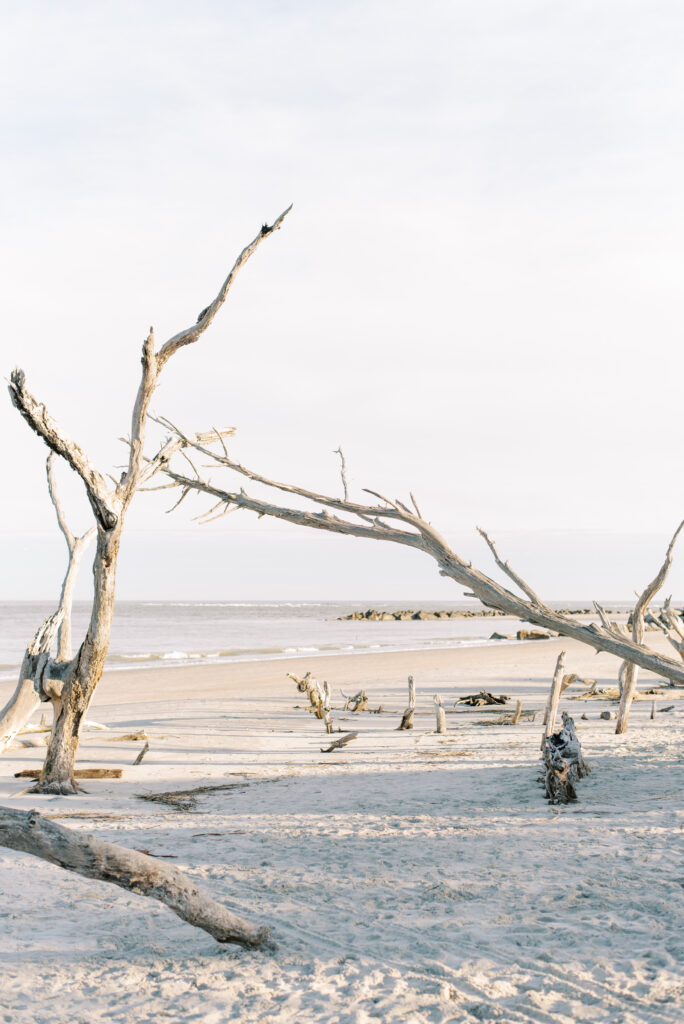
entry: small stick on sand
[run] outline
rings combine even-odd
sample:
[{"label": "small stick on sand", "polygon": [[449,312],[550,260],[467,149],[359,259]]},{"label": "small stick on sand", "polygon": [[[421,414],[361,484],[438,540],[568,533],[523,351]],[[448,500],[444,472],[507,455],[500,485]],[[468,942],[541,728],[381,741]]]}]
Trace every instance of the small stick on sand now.
[{"label": "small stick on sand", "polygon": [[140,751],[133,763],[133,766],[139,765],[142,761],[145,755],[149,750],[150,746],[149,741],[146,741],[143,747]]},{"label": "small stick on sand", "polygon": [[344,735],[337,740],[330,744],[330,746],[324,748],[320,748],[321,752],[328,753],[340,748],[348,743],[358,737],[358,732],[353,732]]}]

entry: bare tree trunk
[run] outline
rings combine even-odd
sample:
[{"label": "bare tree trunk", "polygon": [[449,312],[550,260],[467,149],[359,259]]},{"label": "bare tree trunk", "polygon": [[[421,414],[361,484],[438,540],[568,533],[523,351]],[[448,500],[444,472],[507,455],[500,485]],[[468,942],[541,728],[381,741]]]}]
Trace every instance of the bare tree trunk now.
[{"label": "bare tree trunk", "polygon": [[[24,372],[18,369],[11,374],[9,390],[12,402],[31,428],[41,437],[52,452],[62,457],[81,478],[94,515],[97,531],[97,546],[94,563],[94,595],[88,631],[74,659],[49,662],[42,686],[42,697],[52,700],[55,718],[51,739],[37,791],[66,794],[75,792],[74,765],[82,722],[102,673],[109,645],[114,606],[117,562],[125,515],[137,490],[148,481],[182,445],[178,440],[168,440],[152,460],[144,458],[144,446],[149,406],[164,366],[177,351],[196,342],[212,322],[224,302],[238,272],[265,239],[281,226],[289,208],[271,225],[263,225],[257,236],[240,253],[214,300],[200,313],[195,323],[172,337],[156,351],[153,328],[143,343],[141,377],[132,413],[127,469],[113,488],[91,463],[82,448],[64,433],[45,408],[26,388]],[[60,640],[60,652],[65,655],[70,648],[68,623]],[[73,581],[66,578],[62,600],[70,602],[73,595]],[[70,534],[56,501],[60,527],[69,543]],[[54,501],[51,462],[48,462],[48,481]],[[220,439],[231,431],[215,432],[211,435]],[[22,708],[26,700],[26,692],[21,688]]]},{"label": "bare tree trunk", "polygon": [[[54,481],[54,455],[51,451],[47,459],[46,468],[49,493],[56,513],[59,526],[65,538],[68,551],[68,563],[57,610],[42,625],[26,650],[21,667],[17,688],[0,715],[0,753],[7,748],[21,728],[25,726],[36,708],[41,702],[50,699],[46,691],[45,676],[61,674],[71,657],[71,615],[75,585],[83,555],[95,534],[94,527],[79,537],[72,534],[66,522]],[[48,655],[56,632],[58,648],[57,662],[52,662]]]},{"label": "bare tree trunk", "polygon": [[30,854],[86,877],[108,882],[138,894],[154,898],[164,903],[183,920],[206,931],[220,943],[234,943],[250,948],[257,948],[270,944],[269,928],[253,925],[235,915],[218,903],[178,869],[152,857],[90,836],[77,834],[41,816],[35,811],[27,812],[0,807],[0,845]]},{"label": "bare tree trunk", "polygon": [[[683,521],[674,533],[667,550],[664,561],[656,577],[651,581],[638,598],[632,614],[632,639],[635,645],[643,645],[645,627],[644,622],[649,603],[662,586],[668,574],[672,561],[674,549],[677,539],[684,525]],[[621,674],[622,682],[621,695],[615,731],[617,735],[627,732],[629,714],[637,686],[638,672],[638,665],[632,660],[627,660]]]}]

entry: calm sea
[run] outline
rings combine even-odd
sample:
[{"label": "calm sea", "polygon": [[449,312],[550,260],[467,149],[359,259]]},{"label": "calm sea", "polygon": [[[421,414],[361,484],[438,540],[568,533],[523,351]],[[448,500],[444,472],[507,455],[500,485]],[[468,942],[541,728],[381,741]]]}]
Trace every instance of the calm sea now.
[{"label": "calm sea", "polygon": [[[382,622],[337,621],[338,617],[371,606],[385,611],[409,608],[430,610],[475,608],[467,602],[414,603],[410,601],[340,602],[117,602],[108,663],[109,668],[215,663],[225,661],[259,660],[292,656],[378,651],[413,650],[487,644],[493,630],[512,634],[521,624],[501,617],[491,617],[428,621]],[[44,618],[55,609],[49,603],[18,603],[0,602],[0,679],[15,678],[26,645]],[[73,617],[73,634],[76,646],[84,634],[90,606],[85,603],[75,603]]]}]

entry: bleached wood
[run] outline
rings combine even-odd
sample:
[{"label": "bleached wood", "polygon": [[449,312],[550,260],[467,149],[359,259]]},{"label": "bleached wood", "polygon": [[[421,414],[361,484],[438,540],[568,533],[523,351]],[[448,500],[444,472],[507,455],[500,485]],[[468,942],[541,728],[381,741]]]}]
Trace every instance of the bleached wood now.
[{"label": "bleached wood", "polygon": [[[164,419],[165,426],[215,464],[271,489],[298,496],[322,507],[319,511],[308,511],[249,496],[244,489],[223,488],[206,479],[191,478],[168,467],[163,470],[180,488],[206,493],[227,510],[245,509],[299,526],[350,536],[361,537],[398,544],[422,551],[435,560],[441,574],[452,579],[479,599],[485,606],[576,640],[593,648],[633,662],[641,667],[679,683],[684,683],[684,665],[614,632],[612,628],[594,623],[584,625],[546,605],[524,580],[496,555],[497,562],[525,593],[527,599],[521,598],[460,557],[418,511],[410,512],[407,507],[380,496],[381,505],[365,505],[318,493],[302,487],[273,480],[179,433],[171,422]],[[345,514],[335,516],[329,510]]]},{"label": "bleached wood", "polygon": [[412,676],[408,676],[408,692],[409,698],[407,707],[403,713],[401,722],[397,729],[399,731],[412,729],[414,724],[415,702],[415,684]]},{"label": "bleached wood", "polygon": [[[154,332],[151,328],[142,346],[142,371],[132,414],[127,469],[112,489],[103,475],[93,467],[82,448],[67,436],[27,388],[23,371],[18,369],[11,374],[9,389],[12,401],[21,414],[52,451],[64,458],[82,479],[96,520],[97,542],[93,568],[94,587],[90,618],[86,634],[75,657],[71,661],[51,663],[49,675],[44,679],[43,694],[52,700],[55,721],[41,777],[36,789],[42,792],[66,794],[75,792],[74,762],[84,715],[100,680],[109,646],[114,608],[118,556],[125,516],[136,491],[167,463],[174,453],[184,452],[187,444],[175,435],[167,440],[153,459],[144,458],[144,445],[149,406],[164,366],[179,349],[196,342],[208,327],[223,304],[237,274],[266,237],[278,229],[289,209],[271,225],[264,225],[254,239],[240,253],[214,300],[199,316],[196,324],[172,337],[156,352]],[[28,694],[22,689],[22,701]]]},{"label": "bleached wood", "polygon": [[444,709],[442,705],[442,699],[440,694],[434,694],[433,699],[435,704],[436,718],[436,728],[435,730],[437,734],[443,734],[447,732],[446,723],[446,718]]},{"label": "bleached wood", "polygon": [[[676,542],[684,525],[683,520],[674,532],[661,567],[656,575],[639,596],[632,612],[632,639],[635,645],[642,646],[644,638],[644,618],[650,602],[664,584],[671,566]],[[621,695],[615,730],[616,734],[622,734],[627,731],[629,714],[636,690],[639,666],[635,659],[626,658],[621,671]]]},{"label": "bleached wood", "polygon": [[72,831],[43,817],[36,811],[25,812],[0,806],[0,845],[29,854],[83,876],[114,884],[131,892],[153,898],[165,904],[184,921],[209,933],[219,942],[237,944],[249,948],[259,948],[271,943],[269,928],[254,925],[237,916],[216,901],[177,868],[145,854]]},{"label": "bleached wood", "polygon": [[542,742],[542,749],[546,739],[553,733],[555,726],[555,722],[561,691],[565,658],[565,651],[561,651],[557,660],[544,717],[544,732]]}]

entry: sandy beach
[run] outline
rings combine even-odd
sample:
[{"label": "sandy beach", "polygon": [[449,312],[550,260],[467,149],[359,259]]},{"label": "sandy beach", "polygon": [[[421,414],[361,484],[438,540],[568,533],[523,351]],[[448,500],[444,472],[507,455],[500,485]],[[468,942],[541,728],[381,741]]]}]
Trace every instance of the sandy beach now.
[{"label": "sandy beach", "polygon": [[[581,686],[566,691],[560,706],[573,714],[592,774],[582,781],[578,804],[552,808],[538,783],[541,717],[506,726],[498,710],[453,707],[458,697],[484,689],[522,700],[524,711],[543,709],[558,651],[567,650],[566,669],[612,686],[618,663],[572,642],[556,640],[476,648],[323,657],[184,668],[108,672],[99,687],[88,718],[107,727],[84,730],[78,766],[122,767],[122,780],[89,781],[78,798],[29,795],[15,771],[40,765],[44,747],[8,751],[1,760],[0,799],[17,809],[35,807],[73,829],[169,858],[236,913],[271,927],[278,948],[257,953],[220,945],[157,903],[6,850],[0,852],[0,884],[3,894],[3,1020],[25,1022],[159,1021],[328,1022],[564,1021],[676,1022],[684,1014],[682,849],[682,690],[671,689],[634,703],[629,734],[619,737],[599,712],[616,709],[609,700],[577,700]],[[321,753],[327,737],[286,673],[309,670],[332,685],[334,728],[359,731],[359,738],[334,754]],[[345,714],[343,696],[362,688],[384,714]],[[415,729],[396,731],[406,700],[408,673],[418,689]],[[142,795],[220,785],[175,803],[142,801]],[[440,692],[447,710],[447,735],[435,735],[433,695]],[[151,747],[140,765],[133,765],[143,741],[116,741],[114,737],[144,730]],[[642,691],[658,682],[644,673]]]}]

